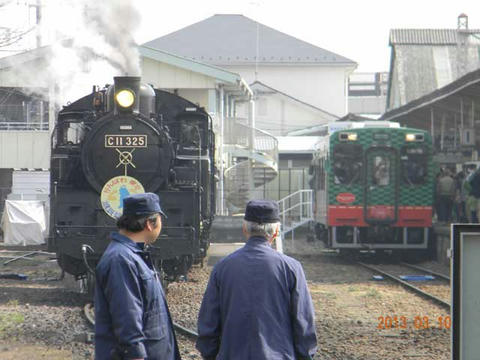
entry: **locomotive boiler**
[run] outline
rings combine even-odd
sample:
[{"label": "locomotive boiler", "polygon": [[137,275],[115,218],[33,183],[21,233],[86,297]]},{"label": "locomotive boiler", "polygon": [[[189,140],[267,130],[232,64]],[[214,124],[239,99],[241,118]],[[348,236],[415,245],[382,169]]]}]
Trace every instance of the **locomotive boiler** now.
[{"label": "locomotive boiler", "polygon": [[66,106],[60,111],[52,139],[51,166],[51,229],[49,241],[49,249],[56,252],[60,267],[66,272],[80,278],[88,278],[89,270],[94,268],[109,242],[109,233],[115,229],[116,220],[122,213],[123,198],[131,194],[149,192],[157,193],[168,218],[163,220],[163,230],[158,240],[149,248],[155,263],[171,280],[186,273],[191,265],[204,257],[209,244],[208,235],[215,211],[214,172],[214,138],[211,120],[205,110],[175,94],[153,88],[149,85],[141,83],[139,77],[115,77],[113,85],[100,89],[95,86],[93,92]]}]

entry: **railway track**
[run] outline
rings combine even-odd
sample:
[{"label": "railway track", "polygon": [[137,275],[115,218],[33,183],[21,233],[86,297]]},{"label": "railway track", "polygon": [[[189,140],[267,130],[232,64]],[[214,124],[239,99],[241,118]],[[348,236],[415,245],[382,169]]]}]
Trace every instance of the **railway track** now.
[{"label": "railway track", "polygon": [[[431,301],[448,310],[450,310],[450,303],[438,296],[426,291],[423,289],[410,283],[408,280],[404,280],[395,274],[390,271],[387,272],[385,269],[382,269],[377,266],[375,266],[361,262],[357,262],[357,264],[363,267],[368,269],[373,272],[380,274],[393,281],[398,283],[407,289],[413,292],[418,295],[423,297]],[[431,271],[414,265],[401,263],[400,266],[407,267],[411,269],[419,270],[425,273],[432,275]],[[444,281],[448,279],[449,282],[449,277],[442,275],[438,277]],[[439,274],[434,275],[438,276]]]},{"label": "railway track", "polygon": [[[199,334],[192,330],[184,327],[174,322],[173,325],[174,329],[178,332],[193,339],[197,339]],[[95,325],[95,320],[94,307],[93,303],[87,303],[84,307],[84,312],[85,316],[90,324],[93,326]]]},{"label": "railway track", "polygon": [[409,263],[401,262],[400,264],[403,266],[408,267],[412,269],[419,270],[428,274],[432,275],[436,277],[447,281],[450,282],[450,277],[444,274],[437,272],[435,272],[429,269],[415,265]]}]

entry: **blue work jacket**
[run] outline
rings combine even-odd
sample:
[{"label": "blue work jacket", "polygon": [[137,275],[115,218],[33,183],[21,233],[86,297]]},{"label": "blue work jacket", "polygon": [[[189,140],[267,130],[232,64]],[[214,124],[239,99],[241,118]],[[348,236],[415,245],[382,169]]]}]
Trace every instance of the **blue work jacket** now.
[{"label": "blue work jacket", "polygon": [[142,358],[150,360],[176,360],[180,358],[170,315],[162,287],[148,253],[143,251],[142,244],[138,244],[127,237],[117,233],[111,233],[111,241],[96,268],[95,309],[95,356],[97,360],[107,360],[112,358],[112,351],[117,351],[121,359],[129,359]]},{"label": "blue work jacket", "polygon": [[223,259],[213,268],[201,306],[198,319],[198,327],[199,337],[196,344],[197,348],[205,359],[251,360],[308,359],[312,358],[316,351],[317,342],[315,328],[314,311],[303,270],[299,262],[272,249],[264,237],[251,237],[245,246]]}]

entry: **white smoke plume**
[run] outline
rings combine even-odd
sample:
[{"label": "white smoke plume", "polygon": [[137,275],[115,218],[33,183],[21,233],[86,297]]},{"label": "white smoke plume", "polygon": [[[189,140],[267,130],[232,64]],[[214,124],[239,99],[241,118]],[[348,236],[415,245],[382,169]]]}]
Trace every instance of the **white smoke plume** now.
[{"label": "white smoke plume", "polygon": [[50,47],[44,52],[47,65],[36,69],[14,66],[20,69],[14,73],[15,83],[31,84],[37,87],[54,84],[56,102],[59,107],[88,94],[92,89],[92,85],[103,85],[114,82],[112,77],[122,75],[140,75],[140,61],[138,50],[134,40],[141,19],[140,14],[135,5],[136,0],[43,0],[42,29],[44,44]]},{"label": "white smoke plume", "polygon": [[51,73],[61,77],[58,84],[62,99],[72,95],[69,101],[74,100],[83,94],[75,92],[82,89],[89,90],[93,84],[101,85],[113,82],[113,76],[122,75],[140,75],[139,54],[134,39],[135,33],[140,23],[140,15],[134,4],[134,0],[57,0],[56,3],[61,11],[55,11],[56,17],[54,21],[50,21],[56,31],[56,38],[51,65]]}]

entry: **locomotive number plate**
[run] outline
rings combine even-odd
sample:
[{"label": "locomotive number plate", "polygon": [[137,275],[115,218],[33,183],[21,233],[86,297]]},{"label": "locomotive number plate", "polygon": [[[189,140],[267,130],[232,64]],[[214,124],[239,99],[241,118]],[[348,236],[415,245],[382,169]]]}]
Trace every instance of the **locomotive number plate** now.
[{"label": "locomotive number plate", "polygon": [[143,148],[147,147],[147,135],[105,135],[105,148],[116,148],[120,147],[133,148]]}]

